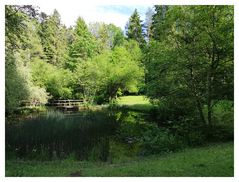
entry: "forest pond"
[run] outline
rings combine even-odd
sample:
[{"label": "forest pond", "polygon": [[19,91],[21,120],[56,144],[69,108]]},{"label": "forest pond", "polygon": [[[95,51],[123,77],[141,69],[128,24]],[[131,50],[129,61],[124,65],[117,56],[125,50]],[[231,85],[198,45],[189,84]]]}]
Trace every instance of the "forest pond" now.
[{"label": "forest pond", "polygon": [[146,129],[147,128],[156,126],[149,114],[132,111],[120,110],[104,110],[100,111],[81,111],[76,113],[66,114],[59,112],[50,112],[46,114],[39,115],[27,120],[18,122],[10,122],[10,124],[6,124],[6,142],[7,158],[17,157],[17,158],[45,160],[64,159],[71,157],[80,160],[95,160],[106,161],[110,158],[116,158],[122,155],[127,156],[140,155],[140,144],[141,138]]}]

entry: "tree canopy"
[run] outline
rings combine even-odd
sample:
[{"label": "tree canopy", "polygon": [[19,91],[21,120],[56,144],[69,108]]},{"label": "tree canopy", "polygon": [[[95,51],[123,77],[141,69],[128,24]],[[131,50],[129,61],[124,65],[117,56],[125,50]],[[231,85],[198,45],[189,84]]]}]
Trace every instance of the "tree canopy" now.
[{"label": "tree canopy", "polygon": [[[212,108],[218,100],[227,99],[233,99],[233,8],[230,6],[173,6],[165,9],[167,16],[160,16],[164,19],[158,22],[161,18],[156,18],[159,11],[162,14],[163,7],[156,6],[156,13],[153,19],[153,30],[157,32],[150,41],[145,55],[146,77],[147,95],[153,99],[158,99],[162,102],[163,100],[173,107],[182,107],[182,110],[187,111],[187,106],[190,112],[197,110],[200,120],[204,123],[212,124]],[[208,107],[206,117],[203,113],[204,104]]]},{"label": "tree canopy", "polygon": [[102,103],[113,100],[119,95],[126,93],[135,93],[142,92],[150,98],[152,102],[171,107],[173,111],[178,110],[178,115],[174,113],[175,117],[182,117],[191,113],[199,118],[202,123],[212,125],[212,109],[217,102],[224,99],[233,100],[233,70],[234,60],[233,51],[234,27],[232,6],[173,6],[157,5],[152,9],[148,9],[144,25],[136,8],[132,14],[126,26],[125,33],[117,26],[100,22],[95,22],[87,25],[82,16],[78,18],[74,27],[66,27],[61,21],[60,14],[55,10],[51,16],[41,12],[40,14],[34,6],[6,6],[5,16],[6,44],[6,108],[8,113],[19,106],[22,100],[37,100],[46,103],[49,98],[58,99],[83,98],[90,102]]}]

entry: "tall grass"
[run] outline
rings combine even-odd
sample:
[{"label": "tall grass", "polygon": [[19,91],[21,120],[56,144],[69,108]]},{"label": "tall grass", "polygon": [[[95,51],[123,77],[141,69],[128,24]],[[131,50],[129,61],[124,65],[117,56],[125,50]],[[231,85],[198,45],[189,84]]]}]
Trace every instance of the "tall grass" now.
[{"label": "tall grass", "polygon": [[[81,114],[64,116],[64,115],[58,112],[51,112],[46,115],[34,118],[15,124],[10,123],[6,125],[6,142],[7,158],[14,156],[20,158],[31,158],[43,160],[46,160],[58,158],[65,158],[72,155],[79,159],[85,159],[89,158],[92,150],[98,150],[98,158],[102,160],[106,160],[108,147],[100,147],[101,146],[107,146],[108,139],[115,130],[117,123],[113,115],[102,112],[85,112]],[[100,149],[95,149],[98,145]]]}]

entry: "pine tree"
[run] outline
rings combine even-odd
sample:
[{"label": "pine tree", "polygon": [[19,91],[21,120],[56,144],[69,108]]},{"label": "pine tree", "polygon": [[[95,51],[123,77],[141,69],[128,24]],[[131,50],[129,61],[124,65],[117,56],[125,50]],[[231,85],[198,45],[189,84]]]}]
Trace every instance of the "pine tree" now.
[{"label": "pine tree", "polygon": [[65,32],[66,31],[65,27],[61,25],[61,23],[60,14],[55,9],[53,15],[48,17],[43,14],[42,15],[41,25],[41,29],[39,33],[41,37],[41,40],[44,51],[49,63],[53,64],[54,65],[62,65],[65,58],[65,51],[67,48],[67,38]]},{"label": "pine tree", "polygon": [[128,23],[127,22],[126,29],[126,34],[128,39],[132,39],[137,41],[139,44],[141,48],[144,45],[145,41],[143,36],[142,27],[141,23],[140,16],[137,11],[137,9],[135,9],[135,10],[131,16]]},{"label": "pine tree", "polygon": [[91,34],[89,31],[87,26],[83,18],[79,17],[77,20],[77,23],[74,32],[75,37],[70,48],[69,53],[69,58],[67,62],[66,67],[72,69],[70,70],[74,70],[76,67],[77,63],[81,62],[83,60],[87,60],[88,58],[92,58],[96,53],[97,55],[97,43],[95,39]]},{"label": "pine tree", "polygon": [[154,6],[155,10],[155,14],[152,17],[152,23],[151,30],[152,34],[151,35],[153,39],[157,40],[161,40],[163,36],[167,31],[166,29],[167,23],[165,20],[167,15],[167,12],[169,7],[165,5],[156,5]]}]

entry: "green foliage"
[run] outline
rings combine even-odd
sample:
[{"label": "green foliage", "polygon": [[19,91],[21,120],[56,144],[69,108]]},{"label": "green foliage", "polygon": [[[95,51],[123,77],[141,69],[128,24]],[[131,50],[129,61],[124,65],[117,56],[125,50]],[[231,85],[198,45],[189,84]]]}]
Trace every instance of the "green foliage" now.
[{"label": "green foliage", "polygon": [[69,50],[69,58],[67,62],[66,63],[66,67],[72,70],[73,70],[76,68],[77,64],[83,61],[85,61],[89,58],[91,58],[95,55],[97,55],[97,43],[95,39],[91,34],[83,18],[79,17],[77,20],[75,30],[74,29],[75,38],[72,43]]},{"label": "green foliage", "polygon": [[[7,65],[9,63],[6,63],[6,77],[5,82],[6,82],[5,87],[6,109],[6,110],[8,113],[13,111],[16,107],[20,105],[20,101],[26,99],[27,99],[30,94],[28,89],[27,88],[27,83],[25,79],[22,74],[18,72],[20,71],[16,68],[16,65],[11,64]],[[8,56],[8,60],[10,59]],[[16,91],[17,89],[17,93]]]},{"label": "green foliage", "polygon": [[27,27],[26,23],[29,21],[29,18],[36,18],[37,10],[31,5],[22,5],[24,6],[16,5],[6,5],[5,8],[5,33],[6,43],[6,47],[13,49],[16,49],[20,47],[19,43],[24,43],[25,35]]},{"label": "green foliage", "polygon": [[67,57],[66,55],[67,53],[68,47],[66,34],[67,32],[66,28],[61,24],[60,14],[55,9],[53,13],[53,15],[44,17],[40,25],[39,32],[39,34],[41,39],[41,43],[44,50],[44,52],[47,58],[47,62],[51,63],[51,64],[60,66],[64,66],[64,62]]},{"label": "green foliage", "polygon": [[112,49],[116,46],[120,46],[122,45],[124,41],[124,37],[123,32],[119,27],[117,27],[113,24],[108,24],[96,22],[95,23],[91,23],[89,26],[89,29],[92,34],[97,40],[99,44],[98,51],[102,53],[103,51],[108,49]]},{"label": "green foliage", "polygon": [[214,116],[214,121],[216,125],[224,125],[233,126],[234,124],[234,105],[232,101],[226,100],[222,100],[214,104],[213,109]]},{"label": "green foliage", "polygon": [[[37,17],[31,16],[29,12],[33,10],[31,6],[6,6],[6,58],[7,62],[6,67],[7,72],[6,81],[7,108],[13,108],[18,106],[22,100],[32,101],[36,100],[42,103],[46,103],[49,98],[58,99],[83,98],[91,103],[95,101],[99,103],[107,102],[126,91],[137,93],[140,88],[143,84],[143,75],[142,54],[137,42],[132,40],[126,41],[121,29],[112,24],[107,25],[100,23],[90,24],[89,30],[83,18],[78,18],[75,27],[66,28],[61,22],[60,14],[55,10],[53,14],[49,16],[44,13],[37,15]],[[20,90],[17,94],[14,89],[17,87]]]},{"label": "green foliage", "polygon": [[[198,112],[197,117],[200,118],[201,122],[207,125],[212,125],[213,121],[213,102],[215,101],[232,98],[233,92],[233,54],[233,7],[229,6],[170,6],[170,9],[166,6],[156,6],[156,12],[154,16],[152,25],[154,33],[153,37],[145,50],[145,57],[144,59],[146,71],[146,91],[148,96],[152,99],[158,99],[169,103],[174,102],[175,108],[179,105],[183,110],[187,111],[187,108],[192,108],[193,113]],[[203,113],[204,104],[207,108],[207,114]],[[224,33],[228,34],[223,37]],[[183,105],[181,103],[188,103]]]},{"label": "green foliage", "polygon": [[138,84],[142,81],[143,74],[143,70],[140,66],[139,60],[135,59],[138,57],[132,55],[127,51],[125,47],[121,46],[122,47],[115,47],[113,51],[107,51],[100,55],[96,56],[91,60],[85,61],[80,64],[79,63],[75,72],[77,77],[77,84],[79,85],[78,89],[83,93],[83,97],[91,101],[95,100],[101,102],[111,100],[116,97],[120,90],[129,90],[133,88],[137,89]]},{"label": "green foliage", "polygon": [[41,60],[34,60],[31,65],[31,73],[35,84],[39,86],[40,87],[45,88],[48,93],[50,93],[53,98],[58,99],[63,99],[72,98],[73,96],[73,89],[71,88],[74,82],[73,80],[73,76],[71,71],[60,68],[60,69],[52,65]]},{"label": "green foliage", "polygon": [[140,154],[142,155],[157,154],[166,152],[167,153],[176,151],[182,149],[184,146],[184,144],[181,138],[172,134],[166,130],[164,129],[160,129],[156,127],[150,127],[152,128],[148,129],[143,133],[141,141],[141,150]]},{"label": "green foliage", "polygon": [[137,11],[137,9],[135,9],[133,13],[129,19],[129,21],[126,26],[126,34],[128,39],[132,39],[137,41],[141,47],[143,46],[145,42],[142,31],[142,27],[140,17]]},{"label": "green foliage", "polygon": [[76,79],[77,81],[78,89],[85,99],[89,100],[89,102],[93,102],[95,99],[97,93],[101,90],[105,83],[107,78],[106,75],[109,69],[110,69],[107,64],[108,60],[109,62],[109,57],[110,53],[109,52],[105,52],[105,53],[95,57],[91,60],[85,61],[78,65],[75,72]]},{"label": "green foliage", "polygon": [[48,95],[44,89],[39,87],[35,86],[31,78],[29,62],[33,59],[43,56],[43,51],[40,42],[40,40],[35,30],[37,29],[37,21],[32,20],[35,10],[30,6],[6,6],[6,48],[6,62],[5,66],[6,70],[6,91],[5,89],[6,97],[6,109],[7,113],[11,112],[19,106],[22,100],[27,100],[31,101],[36,100],[45,103],[48,97]]},{"label": "green foliage", "polygon": [[112,66],[111,67],[111,71],[109,75],[109,79],[107,84],[106,93],[109,97],[111,99],[112,99],[116,96],[119,89],[124,90],[122,91],[126,90],[130,91],[130,89],[135,88],[139,85],[140,81],[141,83],[144,75],[143,70],[137,57],[134,57],[134,51],[131,50],[132,54],[124,47],[116,47],[113,52],[112,54],[112,58],[111,62]]},{"label": "green foliage", "polygon": [[[154,8],[155,12],[152,16],[152,24],[149,31],[151,34],[149,36],[150,39],[159,40],[163,40],[165,35],[166,34],[167,34],[169,30],[168,27],[168,23],[170,23],[166,17],[168,12],[168,10],[170,6],[164,5],[155,5]],[[172,5],[171,7],[173,7]]]}]

